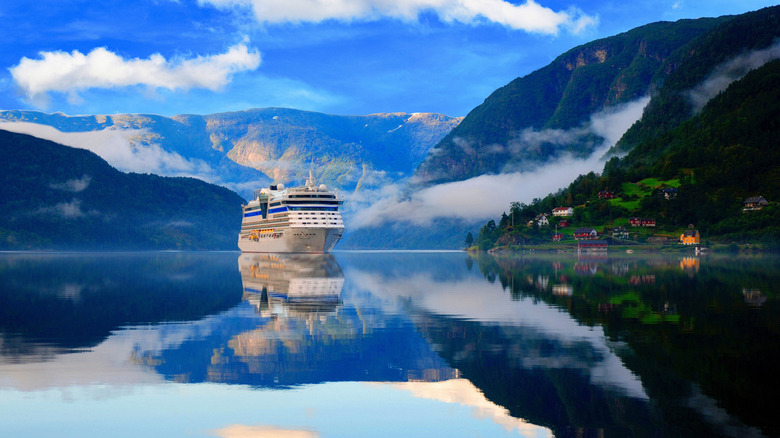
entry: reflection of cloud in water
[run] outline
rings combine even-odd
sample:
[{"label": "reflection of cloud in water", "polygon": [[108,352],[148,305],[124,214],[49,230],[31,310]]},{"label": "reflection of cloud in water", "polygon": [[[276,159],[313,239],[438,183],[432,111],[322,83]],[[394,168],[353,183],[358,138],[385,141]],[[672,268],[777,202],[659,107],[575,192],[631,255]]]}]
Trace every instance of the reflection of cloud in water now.
[{"label": "reflection of cloud in water", "polygon": [[[527,342],[539,339],[558,341],[562,348],[561,353],[553,356],[525,353],[518,358],[525,368],[567,368],[582,369],[588,373],[592,383],[621,392],[627,396],[643,399],[648,398],[639,379],[629,370],[615,354],[600,326],[588,327],[577,322],[567,312],[527,298],[512,300],[499,283],[492,284],[479,277],[475,277],[454,281],[438,281],[426,273],[416,274],[405,277],[388,278],[365,271],[353,270],[346,275],[360,288],[371,291],[388,307],[399,305],[398,297],[411,302],[413,307],[422,311],[489,324],[513,327],[519,330],[513,337]],[[582,355],[583,350],[591,354]]]},{"label": "reflection of cloud in water", "polygon": [[84,385],[99,385],[102,389],[95,397],[107,398],[110,391],[116,391],[120,386],[124,388],[118,395],[138,384],[162,382],[162,377],[128,359],[137,338],[137,332],[130,330],[113,335],[104,342],[88,351],[65,354],[53,354],[47,357],[35,357],[41,362],[31,362],[26,360],[22,363],[0,364],[0,388],[12,388],[22,391],[35,391],[45,389],[74,387]]},{"label": "reflection of cloud in water", "polygon": [[439,382],[414,382],[392,383],[392,387],[411,392],[415,397],[462,405],[470,407],[475,418],[490,420],[499,425],[509,432],[516,431],[523,436],[546,437],[552,437],[552,430],[528,423],[522,419],[512,417],[507,409],[493,403],[485,398],[484,394],[467,379],[453,379]]},{"label": "reflection of cloud in water", "polygon": [[270,426],[231,425],[220,429],[211,431],[215,435],[222,438],[315,438],[321,435],[313,431],[305,430],[286,429]]}]

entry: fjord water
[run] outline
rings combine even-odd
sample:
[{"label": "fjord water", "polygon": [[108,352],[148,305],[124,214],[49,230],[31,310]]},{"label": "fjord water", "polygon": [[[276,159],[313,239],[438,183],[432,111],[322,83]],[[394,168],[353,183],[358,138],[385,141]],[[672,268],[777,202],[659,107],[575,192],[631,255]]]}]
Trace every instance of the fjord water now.
[{"label": "fjord water", "polygon": [[780,334],[780,271],[775,257],[620,256],[584,258],[575,256],[472,256],[462,253],[398,253],[344,252],[324,256],[194,253],[0,254],[0,436],[135,436],[298,437],[433,436],[614,437],[779,436],[780,424],[772,403],[779,380],[776,372]]}]

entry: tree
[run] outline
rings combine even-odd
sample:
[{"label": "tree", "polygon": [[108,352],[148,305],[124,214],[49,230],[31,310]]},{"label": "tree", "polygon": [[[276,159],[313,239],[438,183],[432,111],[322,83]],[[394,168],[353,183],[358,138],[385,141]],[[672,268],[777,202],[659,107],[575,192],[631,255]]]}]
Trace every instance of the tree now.
[{"label": "tree", "polygon": [[474,239],[472,233],[470,232],[468,232],[466,236],[465,243],[465,247],[468,248],[472,247],[474,243]]}]

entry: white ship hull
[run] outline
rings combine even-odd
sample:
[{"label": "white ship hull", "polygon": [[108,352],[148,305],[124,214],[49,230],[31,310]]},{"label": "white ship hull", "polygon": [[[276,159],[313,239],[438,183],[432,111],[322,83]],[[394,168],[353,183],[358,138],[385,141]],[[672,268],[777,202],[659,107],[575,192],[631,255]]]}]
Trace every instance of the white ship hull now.
[{"label": "white ship hull", "polygon": [[255,191],[254,199],[244,206],[241,230],[238,236],[238,247],[242,252],[265,253],[298,253],[321,254],[331,251],[343,235],[344,225],[339,209],[343,202],[334,190],[328,190],[325,185],[315,186],[311,172],[305,186],[285,189],[283,185],[279,184]]},{"label": "white ship hull", "polygon": [[245,235],[239,235],[238,246],[242,252],[267,253],[303,253],[320,254],[327,253],[333,249],[342,236],[344,227],[336,228],[288,228],[257,236]]}]

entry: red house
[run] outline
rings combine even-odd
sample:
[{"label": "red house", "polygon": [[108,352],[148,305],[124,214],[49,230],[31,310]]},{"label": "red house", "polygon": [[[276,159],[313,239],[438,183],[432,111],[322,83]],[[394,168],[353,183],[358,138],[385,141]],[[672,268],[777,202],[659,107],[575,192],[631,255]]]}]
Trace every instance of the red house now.
[{"label": "red house", "polygon": [[629,224],[632,226],[637,227],[642,225],[642,219],[638,217],[633,217],[629,218]]},{"label": "red house", "polygon": [[613,192],[606,190],[602,191],[601,190],[598,194],[599,199],[613,199],[615,198],[615,194]]},{"label": "red house", "polygon": [[577,240],[588,240],[597,239],[599,233],[593,228],[580,228],[574,231],[574,238]]},{"label": "red house", "polygon": [[564,228],[569,226],[569,224],[568,220],[564,219],[558,223],[558,225],[559,227]]},{"label": "red house", "polygon": [[561,233],[555,233],[552,235],[552,239],[554,242],[558,242],[562,240],[563,236],[563,234]]},{"label": "red house", "polygon": [[656,225],[656,220],[653,218],[642,218],[641,221],[641,226],[646,227],[655,227]]}]

